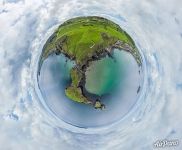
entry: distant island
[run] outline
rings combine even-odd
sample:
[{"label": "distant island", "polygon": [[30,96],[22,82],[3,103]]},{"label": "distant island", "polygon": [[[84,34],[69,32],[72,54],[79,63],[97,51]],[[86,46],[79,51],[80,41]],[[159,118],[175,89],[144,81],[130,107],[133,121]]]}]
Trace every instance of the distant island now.
[{"label": "distant island", "polygon": [[47,41],[43,48],[42,53],[40,60],[39,71],[44,60],[48,58],[49,55],[53,54],[53,53],[57,55],[62,54],[67,58],[74,61],[76,65],[70,70],[71,83],[65,90],[65,94],[69,99],[77,102],[91,105],[97,109],[104,109],[105,105],[101,103],[100,99],[93,99],[86,95],[88,92],[85,87],[86,75],[85,76],[86,71],[90,64],[107,56],[112,57],[114,49],[124,50],[132,54],[136,61],[139,67],[141,64],[141,56],[135,45],[134,41],[131,38],[125,31],[120,28],[120,26],[109,20],[105,18],[94,16],[89,16],[85,17],[79,17],[71,19],[63,23],[58,28],[51,36]]}]

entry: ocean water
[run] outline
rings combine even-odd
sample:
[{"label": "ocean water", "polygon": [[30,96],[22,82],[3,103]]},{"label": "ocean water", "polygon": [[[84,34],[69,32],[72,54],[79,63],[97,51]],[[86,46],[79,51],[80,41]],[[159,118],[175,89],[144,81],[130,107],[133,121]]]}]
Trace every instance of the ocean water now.
[{"label": "ocean water", "polygon": [[71,84],[71,80],[69,72],[71,68],[75,65],[72,61],[66,60],[65,56],[61,55],[53,55],[47,58],[44,62],[41,69],[40,75],[38,78],[38,83],[40,91],[42,98],[41,103],[45,103],[46,107],[44,108],[48,111],[50,111],[54,114],[53,117],[57,117],[60,121],[67,123],[75,127],[84,128],[91,128],[95,129],[110,125],[115,123],[121,120],[130,110],[135,104],[140,96],[140,92],[137,93],[138,88],[143,85],[143,77],[139,73],[139,69],[138,65],[133,57],[130,53],[123,51],[115,50],[113,56],[114,59],[107,57],[93,63],[88,69],[86,77],[86,86],[92,94],[101,95],[101,102],[106,105],[106,109],[102,111],[103,110],[98,110],[91,106],[75,102],[69,99],[65,95],[65,88]]},{"label": "ocean water", "polygon": [[[101,96],[106,94],[110,94],[116,90],[119,85],[120,84],[121,84],[123,77],[124,79],[124,74],[125,70],[124,67],[128,68],[127,67],[127,62],[122,62],[123,58],[125,53],[123,51],[118,53],[114,51],[113,58],[108,57],[108,56],[98,61],[92,63],[88,69],[87,68],[86,77],[86,88],[90,93],[95,94]],[[119,58],[117,60],[116,55],[118,54],[120,56],[118,56]],[[136,68],[137,70],[137,67]]]},{"label": "ocean water", "polygon": [[[144,0],[102,0],[98,1],[94,0],[72,0],[68,1],[64,0],[2,0],[0,3],[0,18],[1,22],[0,27],[0,96],[0,149],[5,150],[20,149],[34,150],[32,149],[47,150],[55,150],[59,149],[68,150],[90,150],[94,149],[99,150],[132,150],[152,150],[154,143],[158,140],[166,139],[170,140],[179,139],[179,145],[170,149],[182,150],[182,146],[181,142],[182,136],[182,113],[181,109],[182,103],[181,99],[182,95],[182,29],[182,2],[179,0],[150,0],[152,1]],[[45,100],[37,81],[37,67],[42,48],[48,38],[61,23],[71,18],[85,15],[96,15],[108,18],[121,26],[134,40],[142,55],[143,63],[142,74],[143,82],[138,99],[132,108],[125,114],[121,117],[117,115],[112,117],[119,118],[117,122],[115,120],[107,125],[100,125],[95,127],[81,128],[65,121],[53,111]],[[62,110],[68,116],[73,114]],[[56,106],[56,101],[50,102]],[[67,100],[66,102],[72,102]]]}]

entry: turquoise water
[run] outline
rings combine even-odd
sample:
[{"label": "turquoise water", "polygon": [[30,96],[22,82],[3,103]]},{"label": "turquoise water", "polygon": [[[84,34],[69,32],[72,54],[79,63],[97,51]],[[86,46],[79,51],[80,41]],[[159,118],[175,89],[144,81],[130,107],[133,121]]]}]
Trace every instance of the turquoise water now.
[{"label": "turquoise water", "polygon": [[92,62],[92,63],[87,70],[86,75],[86,82],[85,87],[88,92],[101,96],[105,94],[109,94],[113,92],[113,91],[117,89],[122,81],[123,75],[124,77],[124,72],[125,66],[122,57],[126,57],[124,56],[126,52],[117,50],[115,50],[114,53],[113,58],[106,56],[108,57],[103,58],[100,60]]},{"label": "turquoise water", "polygon": [[67,98],[64,91],[67,86],[71,84],[70,73],[69,75],[70,70],[75,64],[67,59],[62,55],[55,55],[49,56],[49,58],[45,60],[42,66],[40,75],[39,82],[41,93],[44,99],[46,104],[51,111],[59,118],[64,121],[73,125],[83,127],[94,127],[103,126],[114,122],[122,118],[131,108],[136,102],[138,95],[137,90],[140,84],[141,78],[139,72],[138,74],[139,69],[136,62],[131,54],[124,51],[115,50],[114,55],[114,60],[108,57],[106,57],[99,61],[93,63],[88,69],[86,74],[88,78],[86,84],[87,89],[95,93],[101,95],[101,101],[106,105],[106,109],[102,111],[95,109],[91,106],[75,102]]}]

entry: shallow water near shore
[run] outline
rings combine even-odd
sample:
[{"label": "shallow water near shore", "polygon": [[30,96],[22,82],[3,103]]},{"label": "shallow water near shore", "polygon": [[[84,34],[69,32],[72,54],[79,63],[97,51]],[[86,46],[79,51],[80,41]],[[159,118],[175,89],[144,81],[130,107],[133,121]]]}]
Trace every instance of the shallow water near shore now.
[{"label": "shallow water near shore", "polygon": [[[102,60],[95,61],[91,63],[86,72],[86,82],[85,86],[88,92],[101,96],[107,94],[112,94],[112,92],[114,92],[122,81],[124,77],[124,67],[125,65],[123,61],[124,53],[124,51],[115,50],[113,56],[113,58],[106,56],[107,57],[100,59]],[[119,59],[117,58],[120,57]]]}]

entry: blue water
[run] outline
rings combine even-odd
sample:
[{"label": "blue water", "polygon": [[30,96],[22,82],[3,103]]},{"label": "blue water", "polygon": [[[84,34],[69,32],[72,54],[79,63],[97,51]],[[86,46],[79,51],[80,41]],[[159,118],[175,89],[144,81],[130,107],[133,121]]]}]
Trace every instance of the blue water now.
[{"label": "blue water", "polygon": [[[137,93],[137,90],[142,83],[142,78],[139,73],[139,69],[137,64],[135,60],[131,54],[124,51],[115,50],[114,55],[113,54],[115,61],[110,58],[106,57],[104,63],[102,67],[105,66],[104,70],[100,70],[104,72],[105,82],[109,81],[112,86],[112,81],[116,82],[117,88],[113,89],[112,92],[102,95],[101,100],[106,106],[106,110],[98,110],[88,105],[78,103],[71,100],[66,97],[64,91],[67,86],[71,83],[70,80],[69,71],[72,66],[74,66],[74,63],[69,61],[66,62],[65,56],[61,55],[59,56],[53,55],[46,59],[42,66],[40,75],[39,80],[39,84],[44,100],[46,104],[53,113],[60,119],[74,126],[78,126],[83,128],[96,127],[106,126],[114,123],[120,120],[133,106],[136,102],[138,98],[140,93]],[[113,70],[107,70],[112,64],[112,69],[114,69],[118,74],[112,77],[107,75],[113,73]],[[92,83],[99,82],[97,78],[92,78]],[[113,68],[114,65],[117,68]],[[101,74],[99,72],[98,76]]]},{"label": "blue water", "polygon": [[116,91],[119,86],[123,80],[125,71],[125,63],[127,63],[122,61],[124,60],[122,60],[125,54],[124,51],[115,50],[113,54],[113,58],[107,56],[107,57],[100,59],[102,60],[92,62],[88,68],[87,67],[86,76],[86,82],[85,86],[88,92],[101,96],[108,94],[112,94],[115,90]]}]

